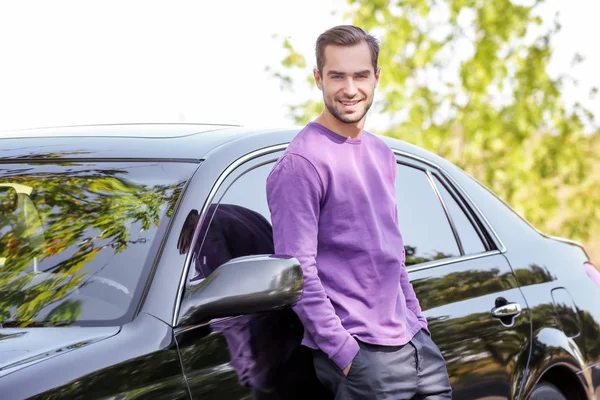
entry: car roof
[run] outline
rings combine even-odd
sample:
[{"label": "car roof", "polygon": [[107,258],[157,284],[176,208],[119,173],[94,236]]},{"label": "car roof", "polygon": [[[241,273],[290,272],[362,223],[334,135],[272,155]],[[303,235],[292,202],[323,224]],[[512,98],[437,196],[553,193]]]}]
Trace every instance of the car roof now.
[{"label": "car roof", "polygon": [[182,123],[160,124],[121,124],[89,125],[43,128],[0,132],[0,159],[69,159],[101,158],[110,159],[163,159],[196,161],[202,159],[206,153],[223,144],[254,132],[254,130],[233,125],[217,124],[188,124]]},{"label": "car roof", "polygon": [[[273,128],[245,127],[236,125],[201,123],[137,123],[135,124],[116,124],[88,125],[42,128],[0,132],[0,161],[20,160],[83,159],[163,159],[175,161],[196,162],[203,159],[207,154],[226,144],[247,140],[250,146],[257,144],[253,139],[260,135],[265,145],[284,144],[292,140],[302,127]],[[384,136],[378,136],[393,148],[439,164],[446,164],[445,160],[423,149],[400,140]]]},{"label": "car roof", "polygon": [[143,138],[172,138],[238,126],[226,124],[172,123],[147,123],[141,124],[131,123],[129,124],[108,124],[65,126],[42,128],[35,128],[0,132],[0,138],[22,138],[63,137],[67,136],[72,137],[120,137]]}]

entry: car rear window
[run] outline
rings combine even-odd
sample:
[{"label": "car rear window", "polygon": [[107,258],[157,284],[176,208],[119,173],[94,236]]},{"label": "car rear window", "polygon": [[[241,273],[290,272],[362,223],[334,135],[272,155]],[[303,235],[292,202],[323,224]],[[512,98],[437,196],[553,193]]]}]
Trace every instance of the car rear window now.
[{"label": "car rear window", "polygon": [[163,235],[183,187],[197,166],[192,163],[152,162],[78,162],[65,163],[28,163],[0,164],[0,327],[54,326],[75,324],[84,325],[118,324],[131,319]]}]

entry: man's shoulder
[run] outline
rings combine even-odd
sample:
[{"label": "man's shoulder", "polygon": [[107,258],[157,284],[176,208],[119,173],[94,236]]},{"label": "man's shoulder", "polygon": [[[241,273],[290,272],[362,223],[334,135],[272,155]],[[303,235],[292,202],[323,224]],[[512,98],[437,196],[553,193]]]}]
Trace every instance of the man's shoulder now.
[{"label": "man's shoulder", "polygon": [[318,163],[323,153],[322,150],[325,143],[323,136],[317,127],[309,123],[295,136],[286,150],[284,155],[291,155],[302,158],[314,165]]},{"label": "man's shoulder", "polygon": [[389,145],[380,136],[367,131],[363,131],[363,138],[369,142],[369,146],[379,152],[390,154],[393,154],[393,151]]},{"label": "man's shoulder", "polygon": [[309,123],[294,137],[284,152],[276,162],[267,179],[269,183],[283,179],[295,179],[301,177],[313,180],[322,181],[323,168],[325,167],[327,161],[323,158],[326,151],[323,151],[323,135],[319,132],[318,128]]},{"label": "man's shoulder", "polygon": [[318,165],[321,165],[318,159],[303,140],[301,131],[279,158],[270,172],[267,178],[267,191],[270,192],[274,187],[281,186],[283,183],[296,185],[301,182],[313,182],[322,186],[322,180]]}]

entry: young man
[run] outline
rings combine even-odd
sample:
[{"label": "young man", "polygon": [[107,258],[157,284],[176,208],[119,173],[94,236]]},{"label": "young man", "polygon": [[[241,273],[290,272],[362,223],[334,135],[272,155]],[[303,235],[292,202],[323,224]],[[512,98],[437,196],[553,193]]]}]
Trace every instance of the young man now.
[{"label": "young man", "polygon": [[377,63],[379,48],[376,39],[355,26],[338,26],[320,34],[316,44],[317,69],[313,72],[316,84],[323,93],[324,111],[316,120],[308,124],[294,139],[269,176],[267,183],[267,196],[272,218],[276,253],[292,255],[300,261],[304,275],[304,295],[294,308],[304,326],[304,345],[314,349],[314,365],[318,378],[340,399],[450,399],[451,389],[443,356],[430,338],[427,326],[406,271],[403,240],[398,228],[395,185],[396,161],[391,149],[377,137],[363,130],[366,114],[372,104],[380,73]]}]

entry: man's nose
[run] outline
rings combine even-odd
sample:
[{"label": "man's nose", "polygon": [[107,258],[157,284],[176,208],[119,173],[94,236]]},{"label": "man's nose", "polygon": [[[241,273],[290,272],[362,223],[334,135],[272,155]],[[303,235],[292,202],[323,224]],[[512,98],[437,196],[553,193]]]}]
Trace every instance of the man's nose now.
[{"label": "man's nose", "polygon": [[355,82],[353,81],[355,80],[350,77],[346,80],[346,84],[344,88],[344,95],[351,98],[357,95],[358,91],[358,89]]}]

